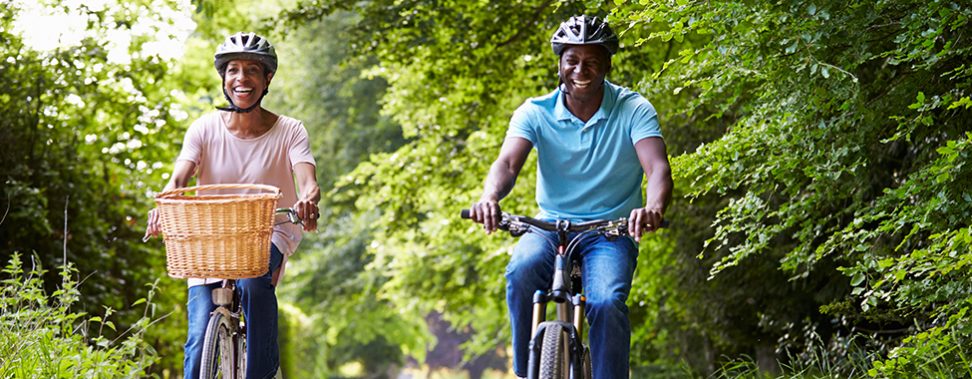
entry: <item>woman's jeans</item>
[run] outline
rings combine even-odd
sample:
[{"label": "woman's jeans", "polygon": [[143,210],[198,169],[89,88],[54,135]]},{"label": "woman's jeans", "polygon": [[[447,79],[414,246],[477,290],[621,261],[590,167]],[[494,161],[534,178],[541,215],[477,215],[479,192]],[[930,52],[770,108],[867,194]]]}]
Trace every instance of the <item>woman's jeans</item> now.
[{"label": "woman's jeans", "polygon": [[[283,257],[277,247],[271,244],[269,271],[265,275],[256,278],[240,279],[236,281],[236,289],[240,297],[247,328],[246,341],[246,378],[270,378],[274,376],[279,365],[277,300],[274,287],[271,281],[271,274],[280,266]],[[206,329],[211,312],[216,309],[211,297],[211,291],[221,286],[221,282],[212,284],[192,286],[188,290],[188,328],[187,339],[184,349],[184,378],[199,378],[201,358]]]},{"label": "woman's jeans", "polygon": [[[625,303],[630,291],[633,274],[637,261],[638,247],[631,238],[623,237],[610,241],[603,236],[588,236],[583,239],[574,253],[580,255],[583,291],[587,299],[586,316],[590,326],[588,332],[590,342],[593,374],[594,379],[629,378],[630,326],[627,307]],[[514,250],[506,271],[507,285],[507,301],[511,319],[514,354],[514,370],[517,376],[527,377],[533,294],[538,290],[548,291],[552,285],[557,236],[555,232],[540,231],[535,229],[523,235]],[[572,239],[576,234],[572,233],[567,236]]]}]

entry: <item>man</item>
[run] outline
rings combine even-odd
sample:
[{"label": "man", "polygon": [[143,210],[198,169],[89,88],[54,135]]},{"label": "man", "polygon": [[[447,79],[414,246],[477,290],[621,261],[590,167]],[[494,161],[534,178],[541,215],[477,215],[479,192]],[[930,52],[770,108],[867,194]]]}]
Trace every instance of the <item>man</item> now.
[{"label": "man", "polygon": [[[551,40],[553,50],[559,57],[560,87],[549,94],[528,100],[515,111],[499,156],[491,167],[480,200],[471,207],[471,217],[489,233],[496,229],[500,214],[499,201],[509,193],[531,149],[535,146],[538,152],[538,177],[536,199],[541,210],[539,218],[578,221],[629,217],[629,234],[637,240],[645,233],[654,231],[661,223],[673,186],[666,150],[653,106],[639,94],[605,81],[611,67],[611,56],[618,50],[618,38],[606,23],[596,18],[576,16],[561,24]],[[630,326],[625,303],[630,290],[638,252],[636,242],[628,237],[611,241],[602,236],[585,242],[579,249],[587,302],[593,373],[595,379],[627,378],[629,374]],[[552,235],[535,232],[524,235],[515,248],[507,269],[507,298],[511,321],[514,350],[514,371],[518,377],[526,377],[531,324],[532,296],[537,289],[550,289],[555,253]],[[642,204],[642,174],[647,176],[646,198]]]}]

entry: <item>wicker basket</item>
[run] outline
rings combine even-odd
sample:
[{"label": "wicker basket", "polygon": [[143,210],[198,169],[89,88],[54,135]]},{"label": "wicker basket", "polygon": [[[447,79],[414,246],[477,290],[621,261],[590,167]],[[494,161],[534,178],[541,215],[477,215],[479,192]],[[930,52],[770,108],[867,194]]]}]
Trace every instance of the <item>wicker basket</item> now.
[{"label": "wicker basket", "polygon": [[[231,279],[257,277],[266,273],[269,268],[269,247],[273,224],[275,206],[282,195],[277,187],[267,185],[245,184],[224,184],[220,185],[207,185],[175,189],[158,194],[155,199],[159,212],[166,252],[168,275],[177,278],[224,278]],[[208,195],[186,196],[185,192],[216,190],[222,189],[258,190],[264,193],[223,195]]]}]

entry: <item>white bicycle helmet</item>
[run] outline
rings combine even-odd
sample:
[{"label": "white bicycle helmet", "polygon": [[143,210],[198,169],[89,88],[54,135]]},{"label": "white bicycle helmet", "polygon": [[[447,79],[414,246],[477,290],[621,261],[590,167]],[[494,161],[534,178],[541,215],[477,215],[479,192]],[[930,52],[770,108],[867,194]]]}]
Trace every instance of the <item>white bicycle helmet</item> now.
[{"label": "white bicycle helmet", "polygon": [[228,36],[224,42],[218,47],[214,56],[214,65],[216,69],[222,76],[229,61],[236,59],[244,59],[255,60],[263,63],[268,73],[277,71],[278,62],[274,47],[264,38],[251,32],[249,33],[241,32]]},{"label": "white bicycle helmet", "polygon": [[[228,63],[233,60],[242,59],[259,61],[264,65],[266,73],[272,73],[277,70],[278,62],[277,56],[273,47],[266,39],[254,33],[239,32],[230,36],[218,47],[214,56],[214,66],[225,83],[225,71]],[[222,90],[225,98],[229,102],[229,106],[216,108],[220,110],[242,113],[248,113],[260,106],[265,95],[269,92],[269,88],[265,88],[258,101],[248,108],[240,108],[231,99],[224,86]]]}]

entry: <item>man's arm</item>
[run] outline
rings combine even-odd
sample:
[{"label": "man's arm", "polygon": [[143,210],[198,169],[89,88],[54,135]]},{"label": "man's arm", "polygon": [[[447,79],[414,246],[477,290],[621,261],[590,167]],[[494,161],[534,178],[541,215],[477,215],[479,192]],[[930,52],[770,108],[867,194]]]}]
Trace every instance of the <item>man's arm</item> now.
[{"label": "man's arm", "polygon": [[645,207],[632,210],[629,219],[629,234],[639,240],[643,233],[656,230],[661,224],[665,210],[670,200],[673,187],[673,182],[665,144],[661,138],[651,137],[639,140],[635,145],[636,152],[647,178]]},{"label": "man's arm", "polygon": [[498,157],[491,167],[485,182],[483,193],[479,201],[470,208],[470,215],[473,220],[483,224],[487,234],[495,231],[500,218],[501,211],[498,202],[511,192],[517,177],[532,147],[532,143],[521,137],[510,137],[505,140]]},{"label": "man's arm", "polygon": [[299,188],[298,201],[293,206],[298,216],[302,219],[305,231],[312,231],[317,229],[317,220],[319,216],[319,212],[318,203],[321,197],[318,183],[316,177],[316,169],[314,165],[304,162],[294,165],[294,171]]}]

